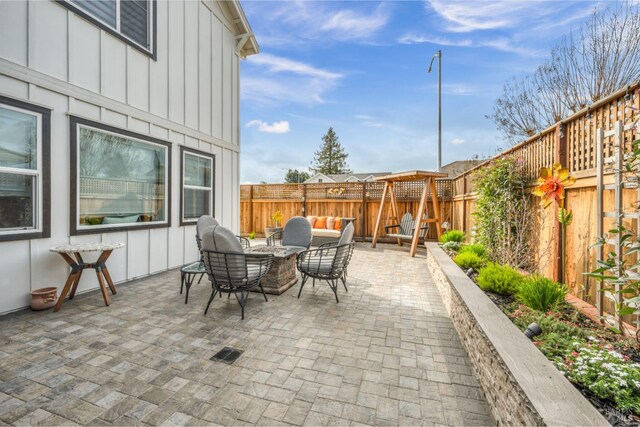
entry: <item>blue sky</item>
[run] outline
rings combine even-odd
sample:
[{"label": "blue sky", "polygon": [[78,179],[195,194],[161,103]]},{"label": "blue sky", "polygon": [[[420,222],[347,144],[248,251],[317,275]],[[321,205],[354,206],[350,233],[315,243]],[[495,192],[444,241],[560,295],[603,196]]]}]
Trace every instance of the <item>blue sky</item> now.
[{"label": "blue sky", "polygon": [[462,1],[444,0],[375,2],[363,1],[288,1],[284,2],[245,0],[242,4],[262,51],[241,63],[241,179],[242,183],[281,182],[288,168],[307,170],[326,130],[332,125],[349,155],[348,164],[354,172],[400,171],[416,169],[435,170],[437,154],[437,72],[426,73],[432,55],[440,48],[443,52],[442,72],[443,138],[442,151],[443,163],[470,158],[474,155],[489,156],[505,145],[491,121],[486,118],[508,77],[532,72],[544,58],[555,41],[585,20],[603,2],[583,1]]}]

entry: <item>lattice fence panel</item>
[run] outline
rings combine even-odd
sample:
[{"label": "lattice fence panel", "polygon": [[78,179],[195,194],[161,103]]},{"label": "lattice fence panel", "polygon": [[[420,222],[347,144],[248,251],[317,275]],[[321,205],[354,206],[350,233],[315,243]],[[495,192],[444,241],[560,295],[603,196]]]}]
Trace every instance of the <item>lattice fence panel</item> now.
[{"label": "lattice fence panel", "polygon": [[300,199],[303,195],[303,184],[262,184],[253,186],[253,199]]}]

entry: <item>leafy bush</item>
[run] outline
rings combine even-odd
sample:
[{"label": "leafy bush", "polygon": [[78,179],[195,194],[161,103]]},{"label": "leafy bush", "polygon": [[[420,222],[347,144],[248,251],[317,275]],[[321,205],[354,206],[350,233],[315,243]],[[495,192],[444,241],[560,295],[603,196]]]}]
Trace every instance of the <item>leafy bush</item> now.
[{"label": "leafy bush", "polygon": [[531,271],[535,269],[535,257],[536,240],[531,237],[536,235],[535,203],[528,188],[529,179],[523,162],[513,157],[506,157],[492,160],[489,166],[478,169],[472,176],[478,196],[473,213],[475,230],[474,240],[483,245],[491,255],[494,261]]},{"label": "leafy bush", "polygon": [[461,243],[463,242],[465,237],[465,233],[463,231],[457,230],[451,230],[442,234],[440,238],[441,243],[445,243],[453,241],[453,242],[457,242]]},{"label": "leafy bush", "polygon": [[255,239],[256,237],[256,233],[257,232],[253,231],[249,233],[248,238],[251,239]]},{"label": "leafy bush", "polygon": [[518,289],[517,297],[522,303],[531,308],[538,311],[547,312],[555,308],[564,301],[568,291],[565,285],[560,284],[554,281],[538,275],[533,275],[524,279]]},{"label": "leafy bush", "polygon": [[465,270],[472,268],[479,271],[486,265],[487,261],[483,258],[472,252],[465,253],[460,253],[454,257],[454,262],[460,267]]},{"label": "leafy bush", "polygon": [[459,252],[461,248],[461,244],[460,242],[452,241],[448,241],[442,245],[443,250],[444,250],[448,253],[455,253]]},{"label": "leafy bush", "polygon": [[[520,284],[522,283],[523,277],[519,272],[508,266],[503,266],[489,262],[486,267],[481,270],[476,280],[480,288],[485,291],[491,291],[499,294],[508,295],[512,295],[516,293]],[[464,247],[460,254],[471,253],[473,252],[465,252]]]},{"label": "leafy bush", "polygon": [[640,364],[630,363],[624,357],[615,351],[593,348],[580,348],[578,353],[572,354],[565,368],[568,378],[588,389],[600,398],[614,401],[618,409],[640,413]]},{"label": "leafy bush", "polygon": [[486,249],[483,245],[479,244],[467,244],[469,245],[464,245],[460,250],[461,253],[473,252],[474,253],[481,257],[486,257],[487,253]]}]

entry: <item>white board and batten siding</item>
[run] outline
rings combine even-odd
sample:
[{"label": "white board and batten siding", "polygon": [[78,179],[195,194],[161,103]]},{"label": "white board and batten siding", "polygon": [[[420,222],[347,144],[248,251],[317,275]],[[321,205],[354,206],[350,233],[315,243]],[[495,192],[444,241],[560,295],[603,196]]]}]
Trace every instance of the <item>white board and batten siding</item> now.
[{"label": "white board and batten siding", "polygon": [[[47,286],[62,286],[68,274],[68,268],[60,256],[49,252],[51,246],[65,243],[114,241],[126,243],[126,248],[115,251],[107,263],[114,281],[121,282],[174,268],[198,258],[195,242],[195,226],[180,226],[180,145],[215,154],[215,181],[214,202],[216,218],[235,232],[239,231],[239,58],[235,50],[236,31],[229,11],[212,1],[157,1],[157,61],[53,1],[0,1],[0,95],[51,108],[51,238],[0,242],[0,314],[28,306],[30,290]],[[171,142],[171,227],[74,236],[70,236],[70,154],[69,115],[74,115]],[[82,277],[79,292],[98,287],[95,274],[85,273]]]}]

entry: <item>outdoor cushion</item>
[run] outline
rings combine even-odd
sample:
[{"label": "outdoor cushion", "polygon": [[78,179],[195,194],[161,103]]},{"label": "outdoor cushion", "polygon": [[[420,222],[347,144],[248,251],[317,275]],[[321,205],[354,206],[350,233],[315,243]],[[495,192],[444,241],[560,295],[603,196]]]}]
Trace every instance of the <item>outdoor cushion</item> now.
[{"label": "outdoor cushion", "polygon": [[335,217],[330,216],[328,217],[327,218],[326,229],[332,230],[333,228],[334,230],[335,218]]},{"label": "outdoor cushion", "polygon": [[354,232],[354,228],[353,223],[349,223],[345,228],[339,240],[338,245],[341,245],[350,243],[353,239]]},{"label": "outdoor cushion", "polygon": [[[233,233],[227,228],[217,225],[206,231],[202,238],[202,252],[211,251],[228,253],[244,255],[244,252],[239,241]],[[215,276],[217,271],[226,274],[228,271],[228,277],[234,280],[245,279],[247,274],[246,265],[246,261],[244,256],[217,256],[212,254],[211,256],[205,256],[204,259],[211,262],[210,267],[206,261],[205,264],[209,271],[209,266],[212,274]]]},{"label": "outdoor cushion", "polygon": [[138,221],[139,217],[139,215],[130,215],[132,216],[118,217],[104,217],[102,221],[102,224],[118,224],[133,223]]},{"label": "outdoor cushion", "polygon": [[315,224],[317,217],[315,216],[308,216],[306,217],[309,222],[311,227],[313,228]]},{"label": "outdoor cushion", "polygon": [[306,218],[300,216],[297,216],[290,219],[285,225],[282,235],[282,246],[291,246],[309,248],[312,238],[311,226]]},{"label": "outdoor cushion", "polygon": [[312,231],[313,236],[326,237],[334,237],[338,238],[340,235],[340,231],[338,230],[333,230],[314,228]]},{"label": "outdoor cushion", "polygon": [[304,261],[301,266],[304,271],[308,273],[315,274],[323,274],[327,275],[331,273],[333,266],[333,261],[327,258],[322,258],[318,257],[307,257]]},{"label": "outdoor cushion", "polygon": [[313,228],[320,229],[326,229],[327,227],[326,228],[327,217],[325,216],[324,216],[317,217],[317,218]]},{"label": "outdoor cushion", "polygon": [[341,231],[342,225],[342,220],[340,217],[336,217],[333,229],[339,231]]},{"label": "outdoor cushion", "polygon": [[198,219],[196,227],[197,234],[201,239],[205,233],[213,226],[219,225],[216,219],[209,215],[203,215]]}]

